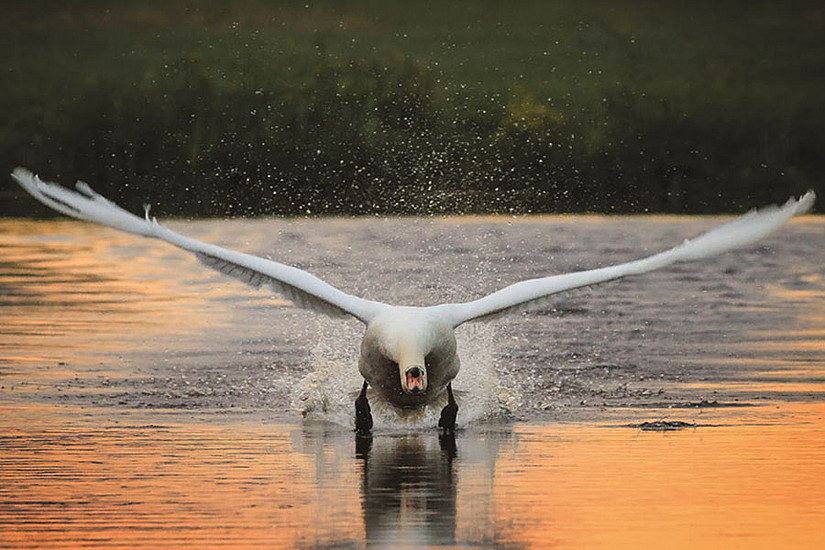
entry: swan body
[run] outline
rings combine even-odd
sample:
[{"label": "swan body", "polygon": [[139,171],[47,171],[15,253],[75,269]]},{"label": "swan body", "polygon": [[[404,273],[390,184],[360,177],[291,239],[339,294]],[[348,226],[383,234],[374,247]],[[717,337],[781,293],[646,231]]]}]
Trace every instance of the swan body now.
[{"label": "swan body", "polygon": [[[42,203],[64,214],[142,236],[162,240],[193,253],[203,264],[255,287],[267,285],[300,307],[335,317],[352,316],[366,325],[359,361],[359,371],[366,381],[355,407],[359,413],[369,415],[366,394],[367,384],[390,403],[403,408],[419,407],[437,400],[446,390],[452,410],[446,421],[442,412],[442,422],[454,422],[456,410],[450,383],[459,371],[459,360],[454,330],[463,323],[494,318],[504,314],[544,305],[557,293],[650,272],[680,262],[701,259],[753,243],[782,227],[794,216],[809,211],[816,199],[812,190],[798,199],[791,198],[781,207],[772,206],[753,211],[661,253],[623,264],[518,282],[477,300],[426,307],[400,307],[352,296],[297,268],[198,241],[171,231],[146,214],[143,218],[131,214],[92,190],[86,183],[77,182],[75,191],[41,180],[25,168],[17,168],[11,175],[23,188]],[[366,430],[373,425],[370,417]]]},{"label": "swan body", "polygon": [[[443,316],[431,308],[391,307],[383,311],[368,323],[362,342],[358,368],[364,378],[384,399],[397,406],[405,408],[420,406],[431,402],[442,394],[446,387],[458,373],[460,365],[454,329]],[[411,370],[420,376],[410,376]]]}]

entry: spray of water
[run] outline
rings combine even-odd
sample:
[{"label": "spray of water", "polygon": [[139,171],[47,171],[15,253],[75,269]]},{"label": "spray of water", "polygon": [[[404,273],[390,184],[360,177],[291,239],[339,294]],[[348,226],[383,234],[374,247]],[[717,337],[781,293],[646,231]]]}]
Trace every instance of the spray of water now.
[{"label": "spray of water", "polygon": [[[311,352],[312,371],[293,388],[292,407],[301,412],[307,421],[329,423],[345,427],[354,426],[354,402],[360,390],[363,380],[357,369],[358,355],[357,343],[361,335],[356,325],[324,321],[315,333],[321,335]],[[462,362],[461,371],[452,384],[460,409],[458,423],[460,427],[508,414],[516,409],[519,400],[516,392],[502,387],[495,370],[496,332],[491,324],[474,324],[461,328],[457,335]],[[376,431],[382,432],[430,430],[437,426],[441,410],[446,403],[446,397],[419,410],[405,411],[386,403],[373,393],[368,392]]]}]

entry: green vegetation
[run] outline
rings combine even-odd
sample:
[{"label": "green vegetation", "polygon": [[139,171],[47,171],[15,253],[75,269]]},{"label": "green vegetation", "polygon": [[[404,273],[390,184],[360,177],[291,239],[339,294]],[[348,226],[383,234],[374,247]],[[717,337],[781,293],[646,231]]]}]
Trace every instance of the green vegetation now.
[{"label": "green vegetation", "polygon": [[[815,2],[677,2],[584,0],[578,3],[469,1],[449,2],[273,2],[94,1],[70,3],[40,0],[0,9],[0,110],[0,170],[23,164],[49,179],[67,182],[80,178],[133,210],[150,201],[162,215],[209,215],[524,212],[701,212],[736,211],[814,188],[825,196],[821,175],[825,166],[825,7]],[[0,215],[42,214],[10,183],[0,185]]]}]

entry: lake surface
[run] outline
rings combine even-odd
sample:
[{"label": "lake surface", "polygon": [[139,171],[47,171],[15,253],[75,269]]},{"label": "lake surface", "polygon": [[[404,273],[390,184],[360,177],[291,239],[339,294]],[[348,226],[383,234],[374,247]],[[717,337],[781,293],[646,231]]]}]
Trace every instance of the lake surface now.
[{"label": "lake surface", "polygon": [[[438,410],[408,420],[374,402],[377,430],[371,440],[357,440],[351,431],[354,398],[360,383],[356,365],[360,324],[323,319],[201,267],[191,256],[166,245],[78,222],[0,220],[0,547],[418,547],[823,547],[825,535],[825,219],[807,216],[756,246],[709,261],[689,264],[561,297],[551,308],[464,327],[458,336],[463,368],[455,383],[461,429],[454,439],[440,437],[433,427]],[[715,218],[620,218],[581,217],[258,220],[171,222],[170,227],[192,236],[303,267],[348,292],[395,303],[423,305],[474,298],[521,279],[626,261],[667,248],[722,221]],[[655,420],[689,425],[673,432],[642,429]]]}]

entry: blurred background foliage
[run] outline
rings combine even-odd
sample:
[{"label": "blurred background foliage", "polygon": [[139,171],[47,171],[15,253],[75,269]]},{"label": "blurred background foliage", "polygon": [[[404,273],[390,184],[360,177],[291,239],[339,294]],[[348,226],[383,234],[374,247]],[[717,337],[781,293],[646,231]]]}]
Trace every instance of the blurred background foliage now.
[{"label": "blurred background foliage", "polygon": [[[58,1],[32,0],[0,8],[0,164],[6,173],[23,164],[48,179],[69,183],[81,179],[134,211],[151,201],[161,216],[583,212],[731,213],[813,188],[825,196],[822,174],[825,167],[825,6],[822,2],[595,0],[574,2],[470,0],[449,2],[328,1]],[[44,215],[7,179],[0,187],[0,215]]]}]

